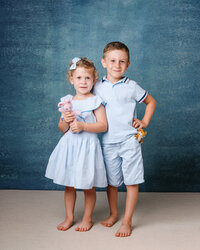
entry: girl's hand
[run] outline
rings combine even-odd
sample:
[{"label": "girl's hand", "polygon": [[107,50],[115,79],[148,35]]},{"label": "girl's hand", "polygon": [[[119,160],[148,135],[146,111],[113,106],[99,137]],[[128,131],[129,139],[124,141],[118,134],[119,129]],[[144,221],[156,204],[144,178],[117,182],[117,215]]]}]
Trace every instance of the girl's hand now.
[{"label": "girl's hand", "polygon": [[84,123],[79,121],[74,120],[74,121],[70,123],[70,128],[71,132],[76,133],[78,133],[84,130]]},{"label": "girl's hand", "polygon": [[138,119],[134,118],[133,121],[133,127],[137,129],[145,128],[148,126],[144,123],[145,122]]},{"label": "girl's hand", "polygon": [[65,112],[64,115],[64,119],[66,123],[70,123],[74,121],[75,119],[75,115],[71,112]]}]

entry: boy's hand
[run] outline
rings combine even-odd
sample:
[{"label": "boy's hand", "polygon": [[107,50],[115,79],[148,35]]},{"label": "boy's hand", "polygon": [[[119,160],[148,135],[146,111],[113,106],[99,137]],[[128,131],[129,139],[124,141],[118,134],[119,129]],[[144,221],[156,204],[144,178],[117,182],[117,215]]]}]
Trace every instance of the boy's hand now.
[{"label": "boy's hand", "polygon": [[148,126],[144,123],[145,122],[138,119],[134,118],[133,121],[133,127],[137,129],[145,128]]},{"label": "boy's hand", "polygon": [[64,115],[64,119],[66,123],[70,123],[74,121],[75,119],[75,115],[71,112],[65,112]]},{"label": "boy's hand", "polygon": [[84,130],[84,123],[79,121],[74,120],[71,124],[70,122],[70,130],[74,133],[78,133]]}]

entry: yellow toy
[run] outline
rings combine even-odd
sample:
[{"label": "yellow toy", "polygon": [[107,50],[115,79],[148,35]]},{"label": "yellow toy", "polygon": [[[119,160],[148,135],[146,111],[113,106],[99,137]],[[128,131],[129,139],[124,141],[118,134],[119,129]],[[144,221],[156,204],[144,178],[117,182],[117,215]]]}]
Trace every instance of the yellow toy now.
[{"label": "yellow toy", "polygon": [[139,143],[143,143],[143,138],[146,136],[147,132],[147,131],[142,130],[144,129],[139,129],[137,135],[136,133],[135,137],[138,141]]}]

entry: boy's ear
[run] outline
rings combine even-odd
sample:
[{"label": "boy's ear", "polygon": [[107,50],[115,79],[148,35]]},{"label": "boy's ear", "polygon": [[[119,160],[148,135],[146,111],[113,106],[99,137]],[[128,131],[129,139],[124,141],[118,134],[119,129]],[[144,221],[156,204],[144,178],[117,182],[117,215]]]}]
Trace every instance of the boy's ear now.
[{"label": "boy's ear", "polygon": [[101,62],[103,67],[106,68],[106,64],[104,58],[101,58]]}]

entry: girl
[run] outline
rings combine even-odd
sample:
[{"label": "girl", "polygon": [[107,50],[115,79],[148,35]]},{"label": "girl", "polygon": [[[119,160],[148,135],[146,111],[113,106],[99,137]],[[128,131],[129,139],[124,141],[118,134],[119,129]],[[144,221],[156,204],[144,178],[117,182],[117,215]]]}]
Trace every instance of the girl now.
[{"label": "girl", "polygon": [[59,230],[64,231],[68,229],[73,225],[74,219],[74,211],[76,196],[76,189],[83,189],[85,196],[85,209],[81,224],[74,230],[79,231],[88,231],[92,226],[92,215],[96,200],[96,196],[95,187],[106,187],[107,185],[106,173],[100,144],[96,133],[105,132],[107,129],[107,121],[105,111],[100,97],[92,95],[91,91],[98,78],[98,74],[93,63],[86,58],[74,58],[70,65],[70,69],[67,74],[70,82],[74,87],[76,91],[76,96],[68,95],[60,99],[62,102],[68,99],[72,102],[73,110],[78,110],[80,115],[75,116],[73,112],[66,112],[61,115],[58,127],[64,134],[50,156],[45,176],[48,178],[53,179],[54,183],[66,186],[64,195],[66,216],[64,221],[56,227]]}]

